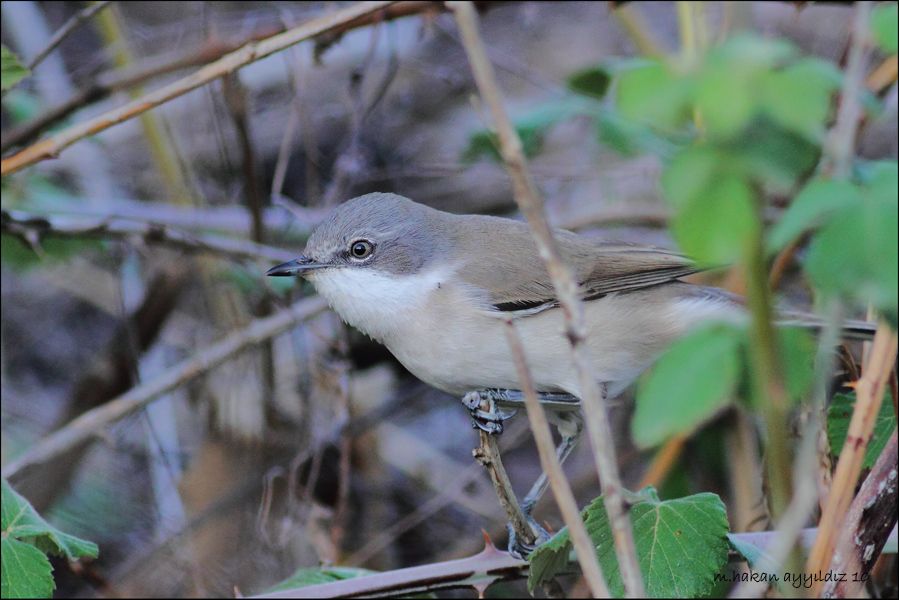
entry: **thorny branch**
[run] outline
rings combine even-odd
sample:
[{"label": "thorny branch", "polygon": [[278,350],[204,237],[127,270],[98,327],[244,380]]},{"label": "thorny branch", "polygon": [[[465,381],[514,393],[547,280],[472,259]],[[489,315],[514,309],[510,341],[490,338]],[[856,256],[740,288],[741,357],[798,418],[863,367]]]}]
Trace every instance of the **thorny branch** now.
[{"label": "thorny branch", "polygon": [[600,385],[594,378],[584,342],[586,330],[582,305],[578,298],[577,285],[571,271],[564,262],[547,221],[542,200],[528,172],[520,140],[506,112],[493,70],[479,33],[476,11],[470,2],[454,2],[450,5],[454,10],[478,89],[492,113],[503,159],[512,180],[515,200],[527,219],[542,259],[552,280],[562,308],[579,381],[580,395],[613,535],[622,577],[628,597],[643,597],[645,593],[636,553],[631,525],[624,503],[612,432],[605,410],[604,393]]},{"label": "thorny branch", "polygon": [[285,261],[295,257],[295,253],[263,244],[211,234],[201,234],[183,231],[159,224],[111,217],[72,217],[57,215],[43,215],[19,211],[4,211],[0,212],[0,231],[15,236],[31,247],[39,251],[41,240],[47,236],[66,238],[116,238],[128,240],[138,240],[149,245],[160,244],[190,251],[210,252],[242,260]]},{"label": "thorny branch", "polygon": [[132,388],[124,394],[99,407],[86,412],[58,430],[52,433],[4,466],[1,473],[4,478],[11,479],[29,469],[38,468],[99,433],[106,427],[144,407],[153,400],[220,365],[244,350],[282,333],[299,323],[316,315],[325,309],[326,305],[323,299],[316,297],[299,301],[293,305],[270,316],[254,320],[246,327],[230,334],[220,341],[198,352],[191,357],[165,370],[157,377]]}]

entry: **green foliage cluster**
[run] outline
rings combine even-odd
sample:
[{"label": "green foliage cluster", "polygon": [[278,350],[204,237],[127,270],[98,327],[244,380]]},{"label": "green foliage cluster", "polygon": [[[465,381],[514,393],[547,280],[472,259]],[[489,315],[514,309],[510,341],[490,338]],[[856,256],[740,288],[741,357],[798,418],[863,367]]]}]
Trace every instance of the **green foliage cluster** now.
[{"label": "green foliage cluster", "polygon": [[0,517],[0,528],[2,532],[2,573],[0,577],[0,598],[50,598],[55,587],[52,575],[52,567],[47,557],[48,553],[63,556],[72,561],[85,557],[96,558],[99,552],[96,544],[62,532],[51,525],[39,515],[25,498],[19,495],[4,478],[2,484],[2,513]]},{"label": "green foliage cluster", "polygon": [[[804,56],[789,42],[738,34],[691,62],[667,58],[646,58],[607,62],[575,73],[568,79],[569,97],[534,111],[515,122],[528,153],[536,154],[547,131],[557,123],[576,116],[591,118],[599,143],[625,155],[652,153],[663,159],[662,192],[672,212],[671,231],[680,248],[702,264],[712,266],[749,260],[750,253],[762,251],[769,260],[793,242],[809,239],[802,266],[820,301],[848,303],[857,308],[871,306],[897,326],[897,230],[897,162],[854,162],[850,179],[834,179],[820,164],[843,75],[831,62]],[[748,357],[751,340],[746,326],[720,323],[696,330],[674,343],[639,384],[631,434],[639,446],[652,447],[672,437],[692,433],[750,389]],[[642,491],[630,510],[641,568],[649,596],[686,597],[710,592],[713,577],[726,563],[728,526],[722,501],[712,493],[661,501],[653,489]],[[808,397],[814,379],[815,342],[807,330],[788,328],[778,331],[776,343],[788,395],[796,403]],[[584,509],[584,518],[615,596],[624,594],[601,496]],[[530,589],[569,568],[571,546],[565,529],[531,555]],[[843,445],[854,400],[853,394],[837,394],[829,410],[827,430],[835,457]],[[886,53],[896,53],[896,3],[877,6],[872,18],[872,36]],[[891,404],[885,401],[864,464],[871,467],[896,424]],[[494,137],[479,131],[470,140],[464,159],[499,158]],[[762,217],[766,198],[772,194],[795,197],[787,209],[767,232]],[[861,103],[869,113],[881,110],[877,99],[865,92]]]}]

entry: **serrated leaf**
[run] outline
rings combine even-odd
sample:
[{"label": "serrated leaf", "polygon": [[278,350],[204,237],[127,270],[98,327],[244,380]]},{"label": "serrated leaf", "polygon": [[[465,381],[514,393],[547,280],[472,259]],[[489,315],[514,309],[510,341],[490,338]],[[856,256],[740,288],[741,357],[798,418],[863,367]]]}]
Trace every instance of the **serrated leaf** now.
[{"label": "serrated leaf", "polygon": [[361,568],[341,567],[321,567],[317,568],[301,568],[294,572],[291,576],[267,590],[266,594],[279,591],[344,580],[372,574],[377,572]]},{"label": "serrated leaf", "polygon": [[826,295],[839,295],[855,299],[861,304],[871,303],[881,312],[896,315],[899,296],[899,244],[896,237],[899,226],[899,209],[893,196],[892,200],[880,200],[870,197],[854,206],[837,211],[827,223],[814,237],[809,248],[805,269],[818,289]]},{"label": "serrated leaf", "polygon": [[29,75],[30,71],[24,66],[21,63],[17,56],[4,45],[0,45],[0,88],[3,92],[9,90],[25,77]]},{"label": "serrated leaf", "polygon": [[[714,576],[726,564],[728,553],[727,533],[729,528],[724,504],[716,494],[706,493],[661,502],[653,488],[646,488],[632,498],[630,513],[638,559],[648,597],[696,597],[708,592],[714,584]],[[599,560],[613,597],[622,597],[624,591],[615,553],[611,530],[601,497],[593,501],[582,513],[588,533],[597,549]],[[571,549],[567,529],[563,529],[547,543],[538,547],[529,559],[531,566],[527,587],[532,591],[543,581],[556,575],[567,566],[567,556]]]},{"label": "serrated leaf", "polygon": [[772,229],[767,239],[767,250],[771,253],[777,252],[806,231],[818,227],[831,215],[840,209],[853,205],[859,201],[861,196],[859,188],[846,180],[830,180],[814,179],[808,183],[796,197]]},{"label": "serrated leaf", "polygon": [[672,219],[671,229],[681,249],[701,264],[726,264],[738,260],[744,253],[748,244],[760,225],[754,205],[753,193],[748,184],[737,176],[721,175],[676,212]]},{"label": "serrated leaf", "polygon": [[872,12],[871,17],[871,29],[875,41],[886,53],[895,54],[899,45],[897,41],[897,21],[899,21],[899,16],[897,16],[897,3],[894,2],[878,5]]},{"label": "serrated leaf", "polygon": [[610,74],[602,67],[596,66],[575,72],[567,78],[567,87],[576,93],[597,99],[604,98],[610,84],[611,78]]},{"label": "serrated leaf", "polygon": [[743,335],[741,330],[732,325],[717,324],[693,332],[673,343],[639,384],[636,397],[636,408],[631,425],[632,435],[636,444],[643,448],[654,446],[674,435],[691,432],[730,403],[739,377],[739,352]]},{"label": "serrated leaf", "polygon": [[96,544],[65,533],[52,526],[37,513],[27,500],[16,492],[4,478],[2,484],[2,510],[0,510],[0,523],[2,527],[3,536],[17,539],[35,538],[35,544],[44,544],[53,552],[64,556],[69,560],[75,560],[81,557],[97,558],[98,550]]},{"label": "serrated leaf", "polygon": [[44,553],[31,545],[9,537],[4,533],[2,540],[2,572],[0,572],[0,598],[51,598],[55,585],[52,575],[52,567]]},{"label": "serrated leaf", "polygon": [[[847,436],[850,422],[856,399],[855,392],[846,394],[840,393],[834,395],[827,413],[827,433],[832,455],[836,458],[841,452]],[[863,463],[863,468],[869,468],[873,466],[881,452],[888,442],[893,430],[896,426],[896,417],[893,411],[891,392],[887,390],[876,418],[872,435],[867,447]]]}]

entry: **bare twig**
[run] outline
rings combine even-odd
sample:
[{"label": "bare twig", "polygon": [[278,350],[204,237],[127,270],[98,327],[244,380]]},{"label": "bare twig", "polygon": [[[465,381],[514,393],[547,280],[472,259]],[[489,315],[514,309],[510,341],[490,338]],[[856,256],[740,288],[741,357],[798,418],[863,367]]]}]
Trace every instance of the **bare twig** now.
[{"label": "bare twig", "polygon": [[299,301],[290,307],[280,311],[269,317],[254,320],[246,327],[233,333],[189,358],[167,369],[154,379],[142,383],[120,396],[97,408],[88,411],[42,440],[21,455],[8,462],[2,469],[2,476],[9,479],[29,469],[40,467],[100,432],[109,425],[133,413],[160,396],[222,364],[244,350],[288,330],[292,327],[324,310],[326,305],[323,299],[317,297]]},{"label": "bare twig", "polygon": [[899,486],[896,475],[896,458],[899,447],[897,443],[897,430],[894,429],[889,441],[852,502],[835,548],[832,570],[838,573],[853,574],[844,581],[828,583],[825,589],[825,596],[848,598],[862,597],[863,583],[897,521],[896,510]]},{"label": "bare twig", "polygon": [[71,17],[52,37],[46,46],[33,57],[27,66],[28,70],[33,70],[73,31],[84,22],[88,20],[95,14],[110,4],[112,0],[104,0],[90,4]]},{"label": "bare twig", "polygon": [[840,103],[835,123],[827,139],[825,155],[829,162],[823,167],[835,178],[847,178],[850,174],[859,122],[862,116],[861,96],[865,83],[865,67],[868,50],[867,42],[871,2],[865,1],[855,3],[855,13],[853,23],[852,38],[840,98]]},{"label": "bare twig", "polygon": [[131,119],[147,111],[234,71],[302,41],[336,29],[354,20],[389,6],[391,1],[360,2],[330,14],[322,16],[259,42],[252,42],[212,63],[192,74],[116,109],[111,110],[83,123],[72,126],[31,146],[0,162],[0,174],[6,175],[46,159],[58,156],[61,151],[84,138],[101,132],[115,125]]},{"label": "bare twig", "polygon": [[[826,572],[833,557],[833,551],[837,535],[843,529],[847,511],[853,498],[857,480],[860,474],[863,460],[884,395],[885,387],[896,359],[897,351],[897,336],[886,323],[881,323],[876,332],[868,362],[864,367],[863,374],[856,387],[856,401],[845,442],[837,463],[832,488],[819,523],[819,535],[808,558],[807,571],[813,573]],[[812,595],[820,595],[822,582],[818,582],[812,589]]]},{"label": "bare twig", "polygon": [[0,216],[0,231],[16,236],[32,247],[39,246],[42,238],[46,236],[66,238],[115,238],[139,240],[147,244],[161,244],[191,251],[209,252],[243,260],[286,261],[296,256],[294,252],[248,241],[210,234],[200,234],[182,231],[163,225],[117,218],[99,217],[73,217],[38,214],[19,211],[1,211]]},{"label": "bare twig", "polygon": [[524,544],[533,545],[536,539],[535,533],[531,529],[517,499],[506,471],[502,462],[496,436],[480,430],[480,446],[473,451],[474,458],[487,469],[501,506],[506,513],[510,524],[516,535]]},{"label": "bare twig", "polygon": [[501,154],[512,181],[515,200],[528,221],[540,255],[553,282],[566,323],[566,333],[571,343],[574,364],[578,375],[580,395],[612,531],[625,590],[630,597],[643,597],[645,593],[636,555],[631,524],[625,509],[612,432],[605,412],[604,391],[594,377],[585,344],[586,330],[583,309],[574,277],[562,259],[551,229],[547,222],[542,200],[528,172],[520,140],[506,112],[493,70],[479,33],[477,14],[471,2],[452,2],[456,17],[478,89],[491,111],[499,139]]},{"label": "bare twig", "polygon": [[599,564],[596,549],[581,518],[572,489],[562,470],[561,464],[555,451],[550,428],[544,408],[539,401],[533,380],[528,368],[521,339],[512,321],[507,321],[506,334],[522,390],[525,396],[527,413],[537,446],[542,468],[547,475],[556,500],[568,529],[581,568],[593,596],[597,598],[611,597]]}]

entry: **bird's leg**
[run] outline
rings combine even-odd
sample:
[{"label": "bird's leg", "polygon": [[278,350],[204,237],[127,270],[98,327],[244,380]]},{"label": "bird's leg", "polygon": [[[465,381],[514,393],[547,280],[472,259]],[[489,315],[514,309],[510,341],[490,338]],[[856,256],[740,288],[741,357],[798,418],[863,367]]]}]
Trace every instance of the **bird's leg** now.
[{"label": "bird's leg", "polygon": [[[487,389],[470,392],[461,399],[472,416],[473,427],[485,432],[488,436],[501,434],[503,430],[503,422],[514,416],[520,407],[524,405],[524,396],[521,391],[505,389]],[[545,473],[541,473],[522,503],[511,509],[516,514],[510,514],[508,551],[517,557],[525,557],[539,545],[550,538],[550,534],[531,517],[530,512],[545,491],[548,481]],[[561,413],[555,421],[562,434],[562,441],[557,450],[560,462],[564,461],[574,446],[581,429],[581,421],[578,410],[579,402],[576,397],[561,393],[538,392],[538,400],[554,412]],[[524,539],[513,524],[516,518],[520,528],[522,516],[534,535]],[[497,489],[497,494],[502,498],[515,497],[512,489]],[[499,482],[494,478],[495,487]]]},{"label": "bird's leg", "polygon": [[[562,415],[558,415],[556,419],[562,419],[563,423],[557,423],[562,439],[556,450],[557,456],[561,466],[576,445],[583,428],[583,421],[579,412],[569,412]],[[545,471],[541,471],[541,473],[521,503],[522,510],[528,519],[532,520],[531,513],[548,487],[548,478]]]}]

